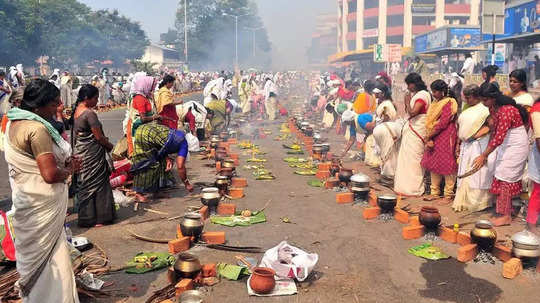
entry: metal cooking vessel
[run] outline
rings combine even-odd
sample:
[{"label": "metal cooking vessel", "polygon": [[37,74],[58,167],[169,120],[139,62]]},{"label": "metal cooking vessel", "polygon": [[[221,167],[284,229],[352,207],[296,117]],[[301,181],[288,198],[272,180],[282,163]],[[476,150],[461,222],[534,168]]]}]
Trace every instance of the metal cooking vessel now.
[{"label": "metal cooking vessel", "polygon": [[230,159],[224,159],[222,162],[222,167],[225,168],[235,168],[234,160]]},{"label": "metal cooking vessel", "polygon": [[198,239],[202,232],[204,227],[204,224],[202,220],[202,216],[198,213],[189,213],[185,214],[180,224],[180,228],[183,235],[192,237],[191,236],[195,237],[195,239]]},{"label": "metal cooking vessel", "polygon": [[369,186],[370,178],[366,175],[361,173],[357,173],[359,174],[352,175],[350,179],[352,186],[355,187],[369,190]]},{"label": "metal cooking vessel", "polygon": [[180,253],[178,258],[174,265],[174,270],[177,278],[194,278],[198,275],[201,270],[201,264],[198,258],[194,255],[187,253]]},{"label": "metal cooking vessel", "polygon": [[201,193],[201,203],[204,205],[208,206],[208,207],[210,214],[215,214],[217,209],[217,207],[221,198],[221,196],[219,192],[219,189],[215,187],[211,187],[207,188],[204,188]]},{"label": "metal cooking vessel", "polygon": [[393,211],[397,204],[397,197],[393,195],[379,195],[377,199],[377,204],[382,210],[389,211]]},{"label": "metal cooking vessel", "polygon": [[330,150],[330,144],[326,143],[325,143],[321,144],[321,145],[323,149],[323,152],[329,152]]},{"label": "metal cooking vessel", "polygon": [[352,169],[344,168],[342,167],[339,172],[338,177],[340,181],[341,182],[348,183],[351,181],[351,177],[353,174]]},{"label": "metal cooking vessel", "polygon": [[511,239],[513,244],[512,250],[515,256],[520,258],[525,257],[535,258],[540,256],[540,241],[536,235],[526,230],[524,230],[513,235]]},{"label": "metal cooking vessel", "polygon": [[491,222],[487,220],[480,220],[476,222],[475,227],[471,230],[470,234],[472,239],[474,243],[478,244],[479,247],[487,251],[491,251],[495,244],[497,238],[497,234]]}]

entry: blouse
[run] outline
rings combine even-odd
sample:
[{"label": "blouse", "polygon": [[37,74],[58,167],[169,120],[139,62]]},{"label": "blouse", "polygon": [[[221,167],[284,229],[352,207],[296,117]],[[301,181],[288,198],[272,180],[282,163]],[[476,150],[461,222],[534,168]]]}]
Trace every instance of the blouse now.
[{"label": "blouse", "polygon": [[511,105],[504,105],[498,109],[496,113],[492,114],[494,122],[494,127],[495,129],[493,134],[488,145],[490,147],[495,148],[502,144],[504,140],[509,129],[516,128],[524,125],[518,109]]}]

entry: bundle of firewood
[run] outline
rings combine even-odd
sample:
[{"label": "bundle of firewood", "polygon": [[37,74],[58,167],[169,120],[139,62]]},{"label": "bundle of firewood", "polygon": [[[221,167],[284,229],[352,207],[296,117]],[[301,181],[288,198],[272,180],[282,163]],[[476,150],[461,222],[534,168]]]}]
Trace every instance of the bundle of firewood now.
[{"label": "bundle of firewood", "polygon": [[[107,273],[110,269],[110,263],[104,251],[95,244],[93,249],[84,252],[72,261],[72,265],[76,280],[77,288],[79,294],[94,298],[106,297],[111,295],[111,291],[91,289],[84,285],[78,277],[85,271],[94,275],[97,276]],[[18,293],[15,289],[15,282],[19,279],[19,275],[14,264],[0,268],[0,301],[3,303],[9,303],[20,302],[20,298]],[[104,283],[104,287],[108,286]]]}]

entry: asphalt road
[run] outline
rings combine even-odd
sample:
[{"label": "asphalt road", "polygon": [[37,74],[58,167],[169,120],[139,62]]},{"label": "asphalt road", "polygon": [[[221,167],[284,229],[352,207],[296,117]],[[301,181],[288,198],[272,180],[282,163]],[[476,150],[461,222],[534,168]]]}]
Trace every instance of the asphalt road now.
[{"label": "asphalt road", "polygon": [[[205,231],[225,231],[228,245],[272,247],[284,240],[307,251],[319,254],[319,260],[313,275],[306,281],[298,284],[298,294],[293,296],[266,298],[248,297],[245,278],[240,281],[223,280],[215,286],[202,288],[209,302],[452,302],[458,303],[515,302],[535,302],[540,296],[539,275],[527,272],[512,281],[501,277],[502,265],[499,261],[496,265],[473,263],[463,264],[456,261],[457,245],[437,240],[433,243],[451,256],[449,260],[429,261],[413,256],[407,252],[408,248],[424,243],[423,239],[408,241],[402,239],[401,232],[403,225],[395,221],[384,222],[376,220],[366,221],[362,218],[362,206],[336,205],[334,192],[311,187],[306,182],[311,178],[297,175],[282,160],[286,155],[281,143],[271,139],[278,134],[279,124],[263,126],[274,132],[268,138],[256,141],[266,153],[267,166],[278,178],[273,181],[256,181],[247,170],[240,169],[239,174],[249,180],[245,198],[234,201],[239,209],[259,210],[268,203],[266,210],[267,222],[246,227],[229,228],[206,222]],[[143,210],[147,208],[168,213],[167,217],[183,214],[187,206],[200,204],[199,199],[193,199],[181,188],[169,193],[171,197],[140,206],[138,212],[130,208],[121,208],[118,222],[114,225],[90,229],[74,229],[74,234],[86,236],[105,250],[114,267],[121,266],[140,251],[167,251],[167,245],[140,241],[129,236],[128,230],[150,237],[165,239],[174,237],[177,221],[159,220],[147,223],[147,219],[159,219],[161,215]],[[120,272],[102,277],[107,281],[113,281],[118,296],[99,300],[82,298],[82,302],[144,302],[155,291],[167,285],[166,271],[161,270],[140,275],[128,275]],[[202,247],[193,247],[190,252],[197,255],[203,263],[237,263],[234,257],[237,253],[212,250]],[[215,174],[214,170],[206,166],[210,162],[193,159],[188,163],[189,178],[194,182],[212,182]],[[125,111],[119,110],[100,114],[107,135],[114,140],[121,136],[121,120]],[[344,143],[331,140],[333,148],[338,149]],[[240,155],[242,166],[251,155]],[[288,217],[293,223],[282,223],[281,217]],[[359,164],[359,170],[369,173],[369,169]],[[260,259],[263,254],[245,254]],[[77,220],[73,215],[68,220]]]}]

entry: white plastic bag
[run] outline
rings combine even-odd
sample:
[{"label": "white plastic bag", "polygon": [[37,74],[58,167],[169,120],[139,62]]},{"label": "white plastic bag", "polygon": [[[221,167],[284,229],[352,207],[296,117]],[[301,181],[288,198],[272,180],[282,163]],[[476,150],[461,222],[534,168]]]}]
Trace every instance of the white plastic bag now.
[{"label": "white plastic bag", "polygon": [[200,150],[199,141],[197,137],[190,133],[186,133],[185,138],[188,144],[188,150],[191,152],[197,152]]},{"label": "white plastic bag", "polygon": [[113,190],[112,192],[113,194],[113,198],[115,202],[123,207],[127,207],[132,203],[135,201],[135,197],[128,197],[124,195],[121,191],[117,190]]},{"label": "white plastic bag", "polygon": [[[314,253],[308,253],[296,247],[290,245],[285,241],[283,241],[276,246],[266,251],[259,266],[272,268],[276,272],[276,276],[284,278],[293,278],[299,281],[304,281],[313,269],[318,261],[318,255]],[[288,250],[292,251],[294,257],[292,257],[290,264],[284,264],[280,262],[279,251]]]}]

